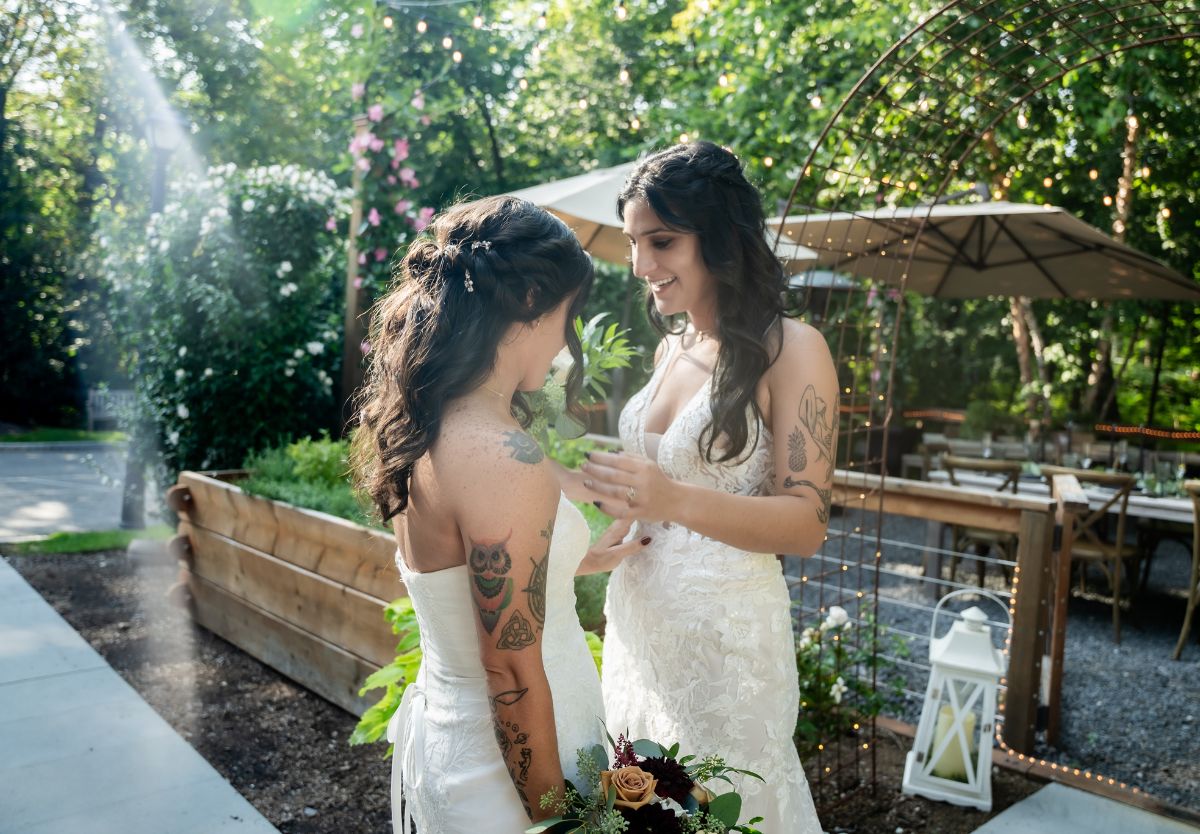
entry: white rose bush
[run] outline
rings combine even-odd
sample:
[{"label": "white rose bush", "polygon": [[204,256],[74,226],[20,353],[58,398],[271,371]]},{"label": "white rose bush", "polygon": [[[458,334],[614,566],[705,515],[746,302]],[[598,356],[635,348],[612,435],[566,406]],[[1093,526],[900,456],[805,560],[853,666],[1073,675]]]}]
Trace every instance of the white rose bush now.
[{"label": "white rose bush", "polygon": [[97,236],[93,253],[108,297],[108,319],[121,347],[123,363],[137,393],[138,415],[131,432],[143,455],[160,463],[168,480],[180,469],[238,467],[248,451],[337,425],[334,381],[340,370],[345,262],[344,233],[329,219],[348,216],[349,194],[324,174],[289,165],[245,168],[225,164],[176,184],[167,205],[145,225],[116,216]]}]

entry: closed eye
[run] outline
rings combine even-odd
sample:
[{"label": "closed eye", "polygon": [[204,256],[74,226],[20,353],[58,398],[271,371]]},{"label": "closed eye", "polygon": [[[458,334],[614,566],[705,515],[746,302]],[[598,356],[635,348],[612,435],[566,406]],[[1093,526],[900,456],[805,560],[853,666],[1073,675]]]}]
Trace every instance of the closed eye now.
[{"label": "closed eye", "polygon": [[672,242],[672,239],[659,239],[651,242],[655,249],[662,250],[668,249]]}]

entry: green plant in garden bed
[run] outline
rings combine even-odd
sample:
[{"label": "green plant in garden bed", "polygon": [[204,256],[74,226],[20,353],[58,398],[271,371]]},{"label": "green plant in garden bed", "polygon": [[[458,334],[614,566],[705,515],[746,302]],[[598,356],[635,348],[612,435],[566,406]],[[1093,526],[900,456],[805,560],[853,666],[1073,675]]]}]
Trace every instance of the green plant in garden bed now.
[{"label": "green plant in garden bed", "polygon": [[[796,659],[801,701],[795,736],[797,746],[802,756],[814,754],[818,745],[851,733],[862,719],[877,716],[886,705],[899,701],[903,696],[904,679],[892,668],[897,664],[881,656],[886,653],[896,657],[907,657],[908,648],[896,635],[885,641],[880,638],[873,615],[868,614],[856,623],[841,606],[832,606],[829,612],[817,625],[805,628],[796,643]],[[890,672],[885,690],[871,682],[883,679],[885,670]]]}]

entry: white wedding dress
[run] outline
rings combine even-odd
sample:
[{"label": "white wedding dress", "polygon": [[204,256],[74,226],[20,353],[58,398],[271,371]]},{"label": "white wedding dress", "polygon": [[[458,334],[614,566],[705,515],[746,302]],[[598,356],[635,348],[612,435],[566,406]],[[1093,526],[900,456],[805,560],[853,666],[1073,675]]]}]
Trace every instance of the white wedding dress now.
[{"label": "white wedding dress", "polygon": [[[395,744],[392,777],[393,832],[408,834],[410,816],[421,834],[473,834],[490,831],[518,834],[530,826],[497,744],[475,623],[475,613],[466,565],[428,573],[411,571],[397,550],[396,561],[411,598],[420,630],[423,659],[417,680],[407,687],[401,704],[388,727],[387,738]],[[543,662],[553,698],[558,748],[564,776],[577,785],[576,751],[603,742],[603,705],[597,671],[575,611],[574,575],[589,546],[589,531],[581,512],[564,497],[560,497],[550,550],[546,592],[546,612],[542,643]]]},{"label": "white wedding dress", "polygon": [[[720,755],[729,765],[757,772],[766,782],[742,778],[736,786],[744,801],[742,822],[761,815],[763,834],[820,834],[822,830],[793,740],[799,697],[789,593],[776,556],[740,550],[673,524],[638,524],[632,536],[652,536],[652,543],[613,571],[608,588],[603,663],[603,691],[609,731],[681,746],[681,751],[701,756]],[[664,473],[675,480],[732,493],[750,495],[770,492],[774,469],[769,432],[748,413],[750,444],[760,432],[757,445],[734,462],[710,464],[702,458],[696,441],[710,418],[710,378],[681,410],[658,443],[656,460]],[[675,348],[656,368],[647,386],[630,399],[620,417],[620,435],[626,450],[647,456],[645,425],[647,411]]]}]

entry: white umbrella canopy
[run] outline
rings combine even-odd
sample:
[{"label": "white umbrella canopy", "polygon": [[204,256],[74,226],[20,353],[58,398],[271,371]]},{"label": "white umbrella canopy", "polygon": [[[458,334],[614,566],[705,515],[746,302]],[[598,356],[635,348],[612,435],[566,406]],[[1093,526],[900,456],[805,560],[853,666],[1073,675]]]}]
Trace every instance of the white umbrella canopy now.
[{"label": "white umbrella canopy", "polygon": [[[584,174],[511,192],[508,195],[529,201],[554,214],[572,229],[585,249],[595,257],[615,263],[623,263],[629,255],[629,244],[622,231],[622,222],[617,213],[617,198],[638,162],[632,161],[615,166],[594,170]],[[794,270],[815,260],[817,253],[787,240],[781,240],[774,250],[787,269]],[[773,243],[774,235],[768,234],[768,241]]]},{"label": "white umbrella canopy", "polygon": [[907,278],[906,289],[925,295],[948,298],[971,298],[991,296],[1026,296],[1031,298],[1200,300],[1200,285],[1147,255],[1117,241],[1060,208],[997,201],[965,205],[943,205],[882,209],[863,213],[837,212],[768,219],[768,230],[782,229],[786,238],[817,250],[819,265],[897,285]]}]

